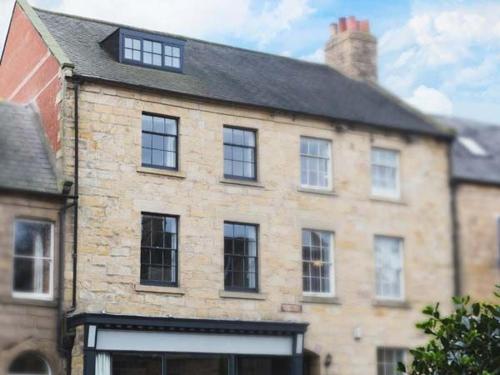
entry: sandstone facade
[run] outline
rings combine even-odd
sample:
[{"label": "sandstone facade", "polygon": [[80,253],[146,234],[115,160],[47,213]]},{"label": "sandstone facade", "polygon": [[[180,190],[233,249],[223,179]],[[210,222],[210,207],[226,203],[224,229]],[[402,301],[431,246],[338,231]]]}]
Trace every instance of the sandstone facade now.
[{"label": "sandstone facade", "polygon": [[[58,246],[57,241],[59,231],[58,218],[59,203],[31,197],[25,195],[1,194],[0,199],[0,323],[2,327],[0,331],[0,374],[4,375],[15,358],[26,352],[34,352],[40,354],[49,365],[53,374],[63,374],[63,361],[57,351],[57,328],[58,315],[56,298],[51,301],[40,301],[29,299],[21,299],[12,297],[14,232],[14,224],[16,219],[34,219],[54,222],[54,237],[56,241],[54,248],[57,253]],[[54,295],[57,296],[58,287],[57,282],[57,272],[54,272]],[[56,254],[54,262],[54,270],[57,271],[58,259]]]},{"label": "sandstone facade", "polygon": [[[424,339],[413,327],[421,317],[420,310],[425,304],[438,301],[447,306],[452,292],[452,263],[450,201],[448,178],[447,144],[428,137],[407,138],[397,134],[350,128],[346,131],[337,131],[329,122],[253,109],[209,103],[83,82],[79,96],[80,164],[77,311],[148,316],[310,322],[304,343],[306,349],[319,355],[321,363],[328,353],[333,357],[333,373],[376,374],[376,347],[412,347]],[[141,212],[179,215],[179,288],[172,288],[139,285],[141,221]],[[259,294],[223,293],[223,224],[226,220],[258,224],[260,232],[259,255]],[[334,273],[337,300],[306,302],[302,293],[301,228],[323,229],[334,232]],[[179,172],[168,172],[141,167],[141,116],[143,112],[179,117]],[[393,305],[375,301],[374,235],[400,236],[404,242],[404,276],[405,302]],[[228,181],[223,178],[223,124],[257,129],[258,181],[254,183]],[[300,190],[300,135],[331,139],[333,151],[333,190],[327,195]],[[401,200],[379,200],[370,194],[370,150],[373,145],[401,150]],[[67,179],[73,176],[73,90],[66,91],[63,149]],[[282,313],[282,304],[302,305],[302,313]],[[71,286],[71,265],[66,264],[67,288]],[[81,374],[81,360],[74,360],[74,374]],[[353,329],[360,327],[362,334],[359,340],[353,339]],[[81,340],[77,339],[74,353],[81,353]]]},{"label": "sandstone facade", "polygon": [[460,269],[462,293],[469,295],[474,299],[494,301],[494,288],[496,283],[500,282],[499,249],[499,232],[500,206],[499,200],[500,196],[500,190],[495,186],[477,185],[471,184],[458,184],[456,197],[459,237]]}]

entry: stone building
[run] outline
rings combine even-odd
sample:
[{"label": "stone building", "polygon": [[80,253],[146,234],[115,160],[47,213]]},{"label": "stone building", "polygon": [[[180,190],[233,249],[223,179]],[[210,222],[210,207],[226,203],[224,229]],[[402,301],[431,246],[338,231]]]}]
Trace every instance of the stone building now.
[{"label": "stone building", "polygon": [[58,183],[38,114],[33,108],[0,102],[0,325],[0,374],[60,374],[63,369],[63,359],[57,350],[62,308],[60,294],[59,268],[61,264],[60,231],[60,218],[65,200]]},{"label": "stone building", "polygon": [[[0,69],[0,96],[16,102],[37,102],[61,180],[72,180],[77,203],[65,216],[72,229],[66,235],[64,354],[68,356],[68,371],[75,375],[170,374],[277,374],[393,374],[396,361],[405,359],[405,350],[425,340],[414,328],[424,304],[439,301],[446,307],[453,292],[453,260],[448,151],[452,137],[427,117],[406,106],[373,83],[375,65],[376,45],[366,22],[341,20],[332,38],[343,37],[342,43],[327,43],[328,66],[89,19],[32,9],[25,1],[17,1]],[[361,68],[339,74],[337,60],[328,57],[335,51]],[[359,63],[359,49],[370,51],[369,58]]]},{"label": "stone building", "polygon": [[500,283],[500,153],[498,149],[498,143],[500,139],[500,126],[464,119],[456,118],[438,117],[437,121],[457,131],[457,136],[452,148],[452,193],[456,224],[457,261],[456,286],[456,294],[470,295],[473,299],[494,301],[494,285]]}]

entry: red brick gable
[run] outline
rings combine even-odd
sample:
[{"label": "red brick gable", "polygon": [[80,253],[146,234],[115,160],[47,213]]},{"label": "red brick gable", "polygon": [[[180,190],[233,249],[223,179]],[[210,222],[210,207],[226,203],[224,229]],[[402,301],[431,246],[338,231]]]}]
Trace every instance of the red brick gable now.
[{"label": "red brick gable", "polygon": [[59,114],[60,106],[58,94],[62,88],[62,76],[60,64],[50,51],[46,44],[28,17],[18,3],[14,10],[2,60],[0,64],[0,99],[23,104],[35,102],[39,109],[46,135],[55,153],[60,147],[60,127]]}]

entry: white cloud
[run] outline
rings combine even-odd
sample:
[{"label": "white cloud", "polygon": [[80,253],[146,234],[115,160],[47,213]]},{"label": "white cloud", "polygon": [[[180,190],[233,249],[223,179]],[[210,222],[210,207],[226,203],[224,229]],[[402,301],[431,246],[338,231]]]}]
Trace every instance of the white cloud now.
[{"label": "white cloud", "polygon": [[312,62],[321,63],[325,62],[324,61],[324,49],[325,48],[321,47],[319,48],[310,54],[300,57],[298,58]]},{"label": "white cloud", "polygon": [[10,20],[14,3],[14,0],[0,0],[0,57],[2,53],[10,22]]},{"label": "white cloud", "polygon": [[424,112],[435,114],[451,115],[453,112],[453,105],[450,99],[443,93],[436,89],[422,85],[415,89],[412,96],[405,99],[409,104],[414,106]]},{"label": "white cloud", "polygon": [[486,48],[490,46],[494,48],[499,46],[500,30],[500,2],[492,2],[487,7],[480,3],[475,6],[462,6],[452,10],[444,9],[429,10],[423,13],[415,13],[405,25],[399,28],[387,31],[381,38],[380,44],[382,53],[400,52],[402,57],[410,51],[419,56],[420,62],[431,66],[451,64],[459,62],[471,56],[475,46],[481,46]]},{"label": "white cloud", "polygon": [[[82,16],[107,20],[155,30],[170,32],[195,37],[215,38],[225,36],[235,36],[243,40],[255,42],[260,46],[264,46],[281,32],[290,28],[293,23],[309,15],[313,10],[310,5],[310,0],[283,0],[263,3],[253,0],[150,0],[134,1],[112,0],[62,0],[55,10],[67,13],[77,14]],[[34,5],[42,0],[33,0]]]}]

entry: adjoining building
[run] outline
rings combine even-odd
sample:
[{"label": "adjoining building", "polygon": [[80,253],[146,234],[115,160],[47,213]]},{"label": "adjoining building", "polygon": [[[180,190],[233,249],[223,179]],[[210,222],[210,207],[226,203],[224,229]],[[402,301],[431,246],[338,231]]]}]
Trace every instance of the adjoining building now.
[{"label": "adjoining building", "polygon": [[451,178],[454,213],[456,224],[456,241],[457,251],[456,294],[470,295],[474,299],[495,301],[494,292],[495,284],[500,284],[500,150],[498,146],[500,139],[500,126],[466,119],[449,117],[437,117],[436,120],[456,131],[456,139],[452,148],[452,174]]},{"label": "adjoining building", "polygon": [[64,234],[61,230],[67,199],[58,181],[51,155],[37,111],[32,107],[0,102],[0,322],[0,373],[12,375],[19,374],[62,374],[65,360],[57,349],[63,347],[59,341],[62,321],[61,270],[62,255],[61,238]]},{"label": "adjoining building", "polygon": [[0,69],[0,96],[14,102],[37,104],[61,181],[72,180],[75,203],[64,216],[73,229],[66,231],[63,306],[65,312],[64,337],[60,338],[68,372],[75,375],[176,374],[232,375],[303,374],[391,374],[408,349],[426,340],[414,327],[425,304],[439,302],[446,308],[454,291],[449,151],[453,136],[429,118],[405,105],[376,85],[376,43],[367,22],[341,18],[325,48],[326,64],[316,64],[153,31],[34,9],[21,0],[15,6]]}]

